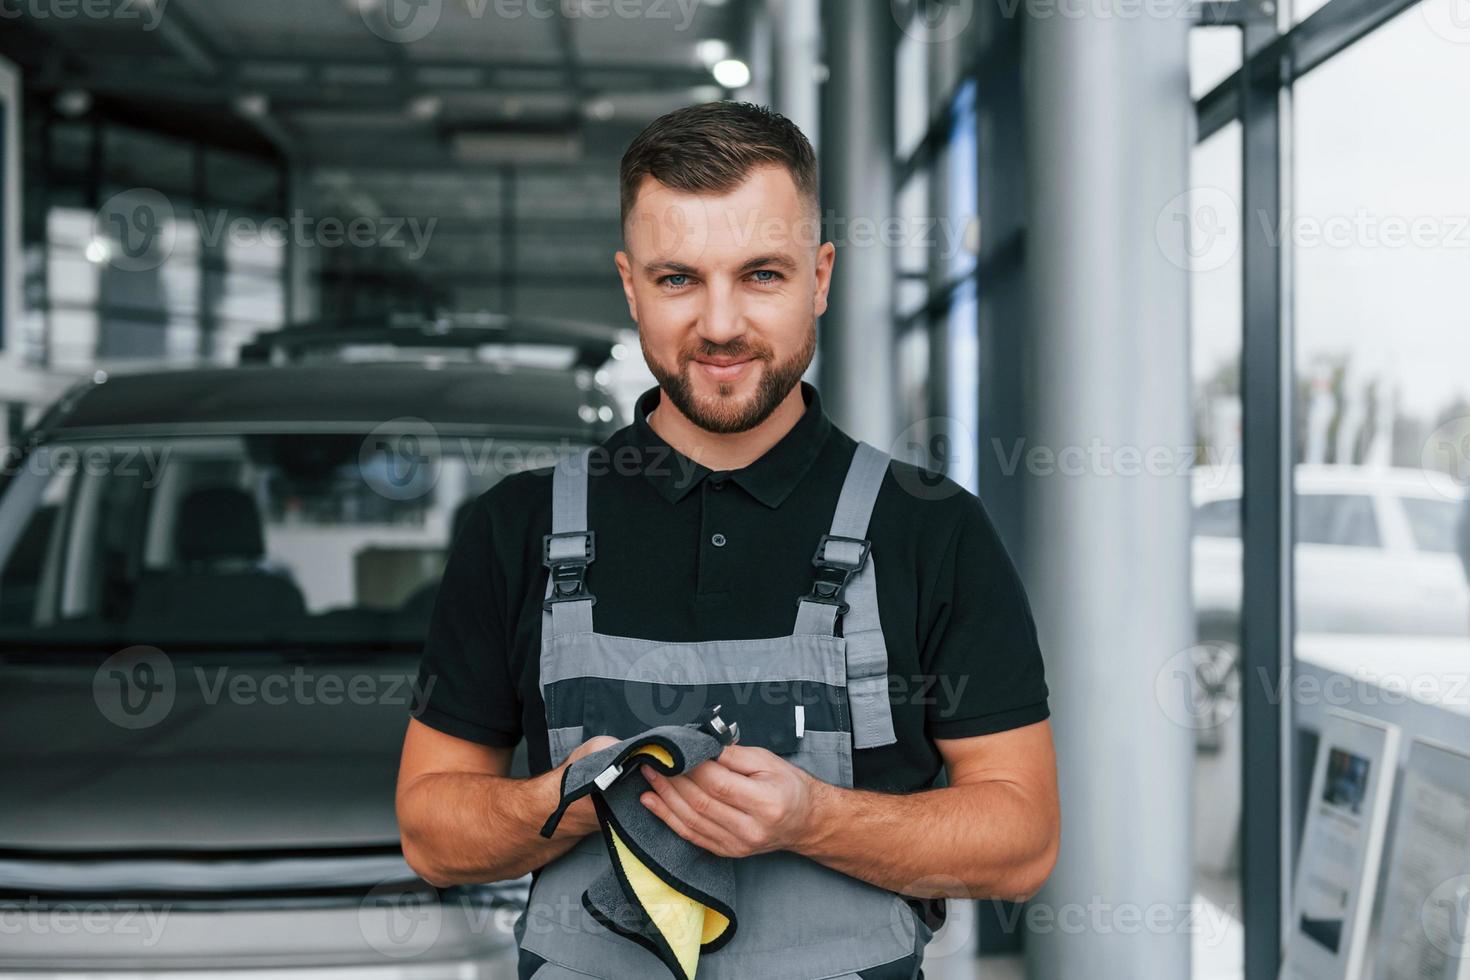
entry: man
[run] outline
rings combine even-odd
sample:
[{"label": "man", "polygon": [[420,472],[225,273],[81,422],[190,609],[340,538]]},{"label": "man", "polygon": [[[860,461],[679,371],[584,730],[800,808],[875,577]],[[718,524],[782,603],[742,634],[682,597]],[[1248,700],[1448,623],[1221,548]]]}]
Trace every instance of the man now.
[{"label": "man", "polygon": [[[409,723],[396,799],[404,852],[413,869],[436,886],[507,879],[535,872],[530,917],[517,924],[523,978],[544,967],[618,978],[658,966],[648,952],[582,918],[577,894],[607,858],[589,800],[574,803],[550,840],[537,833],[560,799],[561,775],[570,761],[651,727],[660,694],[705,695],[741,726],[741,741],[685,774],[664,779],[645,768],[644,804],[687,842],[735,860],[740,927],[728,946],[700,961],[700,974],[806,979],[849,969],[866,977],[915,977],[933,918],[901,899],[1029,898],[1051,873],[1061,828],[1042,659],[1024,590],[977,498],[949,480],[863,447],[826,418],[817,390],[800,379],[812,360],[836,251],[818,238],[816,164],[809,142],[791,122],[759,106],[720,102],[680,109],[653,122],[627,150],[620,169],[625,247],[615,258],[646,361],[659,384],[638,398],[634,421],[584,457],[584,472],[568,464],[510,476],[478,498],[450,553],[421,668],[435,680],[427,708]],[[752,695],[743,678],[796,692],[802,706]],[[513,745],[526,738],[531,778],[507,777]],[[546,557],[571,535],[574,557]],[[862,683],[876,662],[878,688]]]}]

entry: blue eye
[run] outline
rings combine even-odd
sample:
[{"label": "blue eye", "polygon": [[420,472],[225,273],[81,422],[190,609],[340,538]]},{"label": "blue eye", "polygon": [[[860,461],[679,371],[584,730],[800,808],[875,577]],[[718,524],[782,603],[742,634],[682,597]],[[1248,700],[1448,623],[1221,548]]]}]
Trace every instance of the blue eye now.
[{"label": "blue eye", "polygon": [[[768,283],[775,282],[779,275],[774,270],[757,270],[753,275],[757,277],[757,282]],[[760,277],[771,277],[769,278],[758,278]]]},{"label": "blue eye", "polygon": [[667,285],[679,287],[686,284],[687,275],[683,274],[673,274],[663,277],[662,281]]}]

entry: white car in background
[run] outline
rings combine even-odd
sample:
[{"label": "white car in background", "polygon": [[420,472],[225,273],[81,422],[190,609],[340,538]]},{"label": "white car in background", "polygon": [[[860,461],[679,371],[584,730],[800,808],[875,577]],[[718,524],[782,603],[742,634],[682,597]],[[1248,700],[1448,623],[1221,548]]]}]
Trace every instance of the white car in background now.
[{"label": "white car in background", "polygon": [[[1448,496],[1420,470],[1329,465],[1298,465],[1295,472],[1295,625],[1302,634],[1379,634],[1464,637],[1470,631],[1470,587],[1456,543],[1464,502]],[[1195,603],[1201,642],[1237,643],[1242,581],[1240,522],[1241,475],[1239,468],[1202,470],[1195,474],[1193,566]]]},{"label": "white car in background", "polygon": [[[1461,555],[1463,500],[1455,499],[1421,470],[1301,464],[1295,468],[1295,656],[1330,671],[1363,676],[1391,676],[1461,656],[1461,646],[1470,645],[1470,587]],[[1242,593],[1241,470],[1234,467],[1198,470],[1194,476],[1193,586],[1199,644],[1195,649],[1195,708],[1199,711],[1194,785],[1197,813],[1194,840],[1197,869],[1233,882],[1240,855],[1241,759],[1239,628]]]}]

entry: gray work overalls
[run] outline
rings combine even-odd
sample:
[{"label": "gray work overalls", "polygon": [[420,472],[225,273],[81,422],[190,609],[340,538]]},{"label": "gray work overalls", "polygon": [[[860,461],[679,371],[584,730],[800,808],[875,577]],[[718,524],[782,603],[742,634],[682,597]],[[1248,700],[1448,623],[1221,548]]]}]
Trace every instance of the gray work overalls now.
[{"label": "gray work overalls", "polygon": [[[798,598],[792,634],[760,639],[671,642],[597,633],[593,627],[593,598],[585,574],[596,556],[595,533],[587,528],[588,450],[562,459],[553,470],[552,533],[544,538],[544,563],[550,568],[544,605],[539,684],[546,707],[551,763],[558,767],[580,743],[600,733],[628,739],[656,725],[690,722],[708,705],[721,704],[724,718],[739,723],[741,744],[765,747],[828,784],[853,786],[853,751],[895,742],[888,688],[887,654],[879,621],[874,564],[866,537],[869,518],[890,457],[860,442],[839,496],[830,531],[816,542],[813,590]],[[933,930],[901,896],[792,853],[780,850],[735,861],[738,928],[730,941],[698,958],[699,980],[785,980],[914,978]],[[638,980],[669,975],[655,953],[597,923],[579,901],[590,883],[610,867],[601,835],[593,833],[539,872],[513,932],[521,950],[521,980],[570,980],[588,976],[613,980]]]}]

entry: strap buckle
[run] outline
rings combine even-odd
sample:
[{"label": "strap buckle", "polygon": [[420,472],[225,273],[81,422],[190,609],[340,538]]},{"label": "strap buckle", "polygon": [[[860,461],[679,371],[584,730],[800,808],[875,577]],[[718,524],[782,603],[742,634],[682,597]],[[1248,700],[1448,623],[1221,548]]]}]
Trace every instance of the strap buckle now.
[{"label": "strap buckle", "polygon": [[[851,578],[865,568],[872,545],[869,540],[830,534],[823,534],[812,559],[817,571],[811,592],[801,597],[800,601],[809,601],[837,606],[839,615],[847,613],[851,607],[842,597]],[[827,556],[826,549],[830,542],[839,542],[858,546],[859,554],[855,561],[845,561]]]},{"label": "strap buckle", "polygon": [[[550,611],[554,603],[587,600],[595,603],[595,598],[586,588],[585,578],[587,567],[596,558],[595,531],[580,531],[549,533],[543,536],[543,565],[549,568],[553,592],[543,603],[543,609]],[[568,541],[578,538],[582,544],[581,553],[563,554],[553,558],[554,541]]]}]

